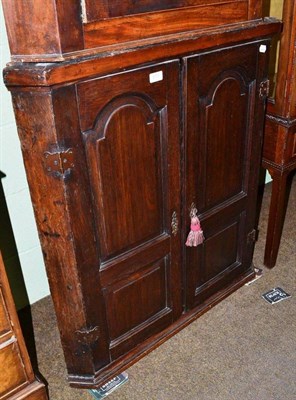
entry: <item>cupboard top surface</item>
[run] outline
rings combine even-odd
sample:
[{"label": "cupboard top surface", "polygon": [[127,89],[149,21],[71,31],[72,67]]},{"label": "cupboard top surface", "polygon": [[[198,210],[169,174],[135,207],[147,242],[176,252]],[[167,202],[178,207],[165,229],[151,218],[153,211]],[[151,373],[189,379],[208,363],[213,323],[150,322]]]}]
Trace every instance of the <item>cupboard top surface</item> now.
[{"label": "cupboard top surface", "polygon": [[205,30],[203,33],[196,31],[174,35],[170,35],[167,39],[160,38],[143,42],[141,46],[136,42],[130,44],[130,46],[123,48],[119,45],[111,46],[107,52],[104,47],[91,56],[79,59],[69,60],[63,63],[11,64],[4,71],[4,81],[7,86],[51,86],[57,84],[76,81],[126,69],[140,64],[147,63],[147,60],[161,61],[165,59],[184,56],[192,53],[204,51],[209,51],[220,46],[225,46],[240,42],[243,43],[254,39],[259,40],[279,32],[281,28],[279,21],[272,18],[267,18],[263,20],[251,21],[244,23],[231,24],[228,28],[222,27],[217,27]]}]

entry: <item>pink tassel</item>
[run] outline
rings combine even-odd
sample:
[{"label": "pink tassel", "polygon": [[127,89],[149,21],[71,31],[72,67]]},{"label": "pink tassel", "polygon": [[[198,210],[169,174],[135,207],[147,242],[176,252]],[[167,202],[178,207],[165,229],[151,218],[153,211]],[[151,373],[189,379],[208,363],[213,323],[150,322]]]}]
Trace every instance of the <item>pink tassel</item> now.
[{"label": "pink tassel", "polygon": [[191,229],[188,235],[187,240],[185,244],[189,247],[196,247],[204,242],[204,235],[198,217],[196,216],[196,212],[192,212],[191,217]]}]

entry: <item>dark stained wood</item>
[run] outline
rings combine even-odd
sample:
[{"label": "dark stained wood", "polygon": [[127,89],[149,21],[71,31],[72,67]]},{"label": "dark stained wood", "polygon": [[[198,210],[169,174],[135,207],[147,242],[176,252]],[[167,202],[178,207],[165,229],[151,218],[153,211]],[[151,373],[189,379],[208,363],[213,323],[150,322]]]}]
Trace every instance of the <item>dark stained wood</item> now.
[{"label": "dark stained wood", "polygon": [[[100,311],[98,285],[96,271],[88,269],[88,274],[80,273],[86,269],[90,262],[96,262],[96,253],[91,214],[86,221],[76,208],[76,204],[88,210],[88,200],[83,192],[77,191],[80,181],[74,180],[71,187],[75,193],[74,197],[69,195],[69,189],[65,187],[65,181],[47,170],[45,159],[45,152],[55,152],[67,144],[67,136],[65,141],[60,143],[58,139],[61,128],[63,134],[75,136],[75,127],[78,123],[77,112],[75,120],[75,97],[73,97],[74,107],[70,107],[71,102],[66,91],[61,91],[54,96],[49,92],[20,92],[14,94],[13,99],[18,128],[21,140],[25,163],[30,171],[27,175],[32,187],[31,193],[35,212],[36,221],[39,227],[40,237],[43,246],[45,263],[48,267],[48,276],[53,298],[59,315],[62,319],[59,324],[62,342],[65,342],[65,349],[72,349],[64,353],[69,370],[85,372],[94,369],[88,353],[100,352],[100,362],[108,363],[107,343],[104,339],[104,325],[100,326],[101,342],[95,341],[96,345],[90,349],[84,338],[91,331],[97,327],[86,314],[94,310],[94,318]],[[89,277],[87,286],[91,292],[95,292],[97,306],[87,310],[87,303],[93,299],[91,293],[83,299],[81,280]],[[69,213],[74,206],[78,224],[72,228],[69,221]],[[73,240],[76,234],[85,234],[85,244],[81,243],[74,247]],[[79,159],[75,156],[76,173],[86,169]],[[49,110],[55,110],[57,126],[55,126],[53,115]],[[52,195],[48,199],[49,189]],[[84,174],[80,178],[83,183]],[[44,204],[38,208],[36,204]],[[104,321],[104,313],[100,319]],[[82,196],[82,205],[79,201]]]},{"label": "dark stained wood", "polygon": [[[265,96],[260,96],[260,86],[266,78],[267,53],[259,53],[259,45],[269,45],[272,34],[280,31],[278,21],[260,19],[260,2],[248,1],[180,1],[153,2],[139,1],[131,10],[131,2],[114,3],[86,1],[83,5],[83,46],[70,53],[60,52],[58,56],[68,61],[49,63],[15,63],[4,69],[5,82],[11,91],[28,180],[62,341],[70,384],[86,388],[97,387],[142,357],[254,276],[252,265],[255,225],[255,212]],[[206,237],[205,244],[197,248],[183,249],[189,226],[189,206],[194,201],[198,207]],[[70,1],[56,3],[59,21],[65,20]],[[71,34],[70,29],[62,34],[66,41]],[[52,53],[47,60],[58,61]]]},{"label": "dark stained wood", "polygon": [[[178,8],[178,9],[186,7],[203,6],[205,5],[205,0],[165,0],[161,2],[157,2],[153,0],[139,0],[135,2],[131,0],[115,1],[95,2],[91,0],[85,0],[85,9],[87,20],[88,22],[98,20],[115,17],[125,16],[150,12],[161,11]],[[235,3],[242,2],[247,3],[247,0],[209,0],[206,5],[212,4],[218,5],[221,3]]]},{"label": "dark stained wood", "polygon": [[40,59],[46,60],[51,56],[59,60],[62,54],[75,51],[83,48],[83,43],[81,13],[81,9],[79,1],[63,1],[57,2],[54,0],[2,0],[11,54],[17,58],[30,61],[31,54],[34,59],[37,54]]},{"label": "dark stained wood", "polygon": [[265,1],[263,0],[250,0],[248,3],[248,19],[254,19],[261,18],[262,16],[262,7],[263,9],[262,3]]},{"label": "dark stained wood", "polygon": [[254,219],[254,194],[252,189],[254,182],[250,170],[254,159],[259,160],[258,153],[260,149],[256,141],[260,140],[260,136],[255,137],[254,133],[260,127],[254,117],[254,110],[258,88],[256,82],[259,53],[257,45],[248,45],[186,59],[187,88],[186,92],[187,104],[187,117],[185,128],[185,139],[186,157],[185,174],[186,190],[184,203],[187,211],[186,221],[188,229],[190,225],[190,207],[193,202],[198,211],[206,240],[203,245],[196,248],[186,248],[186,260],[188,291],[186,295],[188,307],[193,307],[202,302],[228,280],[228,274],[232,278],[236,271],[246,271],[250,266],[250,255],[253,251],[254,241],[250,242],[248,236],[251,232],[245,222]]},{"label": "dark stained wood", "polygon": [[1,367],[0,382],[0,400],[6,400],[20,398],[26,400],[32,400],[36,399],[44,400],[48,399],[46,389],[43,383],[37,381],[33,372],[29,357],[22,333],[9,284],[1,254],[0,251],[0,363]]},{"label": "dark stained wood", "polygon": [[[179,94],[178,85],[179,63],[173,62],[84,82],[77,85],[78,103],[80,111],[80,123],[83,136],[88,167],[91,191],[94,199],[93,206],[97,230],[97,238],[100,255],[102,275],[108,274],[108,280],[104,279],[107,285],[103,289],[108,319],[109,334],[111,339],[112,359],[116,357],[157,330],[162,329],[180,315],[181,285],[171,279],[171,276],[181,276],[180,264],[171,256],[170,247],[177,244],[178,252],[174,255],[180,260],[180,244],[175,243],[180,238],[171,236],[171,216],[175,211],[180,219],[180,197],[170,198],[173,191],[180,193],[180,178],[175,172],[179,170],[178,158],[171,158],[176,152],[170,140],[178,135],[178,114]],[[151,84],[149,80],[150,74],[162,72],[162,80]],[[117,263],[117,256],[120,266],[124,259],[124,269],[121,275]],[[168,168],[168,164],[174,166],[173,176]],[[114,313],[119,313],[118,318],[114,321]],[[169,82],[174,89],[168,91]],[[149,252],[149,261],[145,258]]]},{"label": "dark stained wood", "polygon": [[276,170],[274,171],[270,168],[272,179],[272,194],[270,206],[270,211],[268,225],[268,233],[265,250],[264,260],[264,264],[269,267],[273,267],[275,265],[279,249],[281,236],[284,222],[287,203],[288,187],[288,178],[289,174],[286,172],[282,173]]},{"label": "dark stained wood", "polygon": [[[109,362],[108,345],[108,333],[106,325],[106,315],[101,290],[101,285],[98,268],[99,258],[95,234],[94,219],[91,194],[82,188],[89,185],[89,178],[87,170],[88,166],[84,155],[81,151],[83,144],[79,123],[79,115],[75,87],[56,88],[52,94],[53,110],[56,121],[56,140],[52,137],[45,137],[44,145],[50,150],[51,148],[60,149],[71,148],[73,152],[73,161],[75,169],[71,168],[65,172],[64,178],[56,175],[55,179],[63,181],[64,198],[58,199],[54,205],[59,208],[62,214],[67,207],[65,239],[69,244],[69,254],[64,254],[63,264],[66,268],[64,272],[66,291],[58,294],[63,298],[59,301],[64,302],[66,315],[62,314],[59,322],[62,332],[65,332],[65,324],[70,328],[66,335],[71,335],[75,343],[75,354],[73,354],[74,370],[81,362],[84,357],[88,359],[88,367],[93,363],[91,356],[95,361],[93,369],[100,368]],[[73,308],[78,288],[80,288],[81,304]],[[79,322],[75,315],[82,306],[85,314]],[[69,280],[72,268],[76,269],[73,280]],[[60,285],[56,280],[56,274],[54,270],[53,285]],[[69,319],[77,319],[69,326]],[[72,225],[72,220],[77,222]],[[71,307],[71,311],[66,308]],[[57,265],[58,269],[62,266]],[[68,300],[64,301],[65,296]],[[72,313],[72,317],[68,314]]]},{"label": "dark stained wood", "polygon": [[146,14],[139,14],[124,18],[108,19],[98,22],[90,23],[84,26],[85,48],[91,48],[106,45],[143,39],[171,34],[178,32],[194,30],[212,27],[212,26],[245,21],[247,14],[247,6],[246,2],[233,2],[229,3],[224,3],[219,6],[221,12],[215,13],[216,5],[209,5],[201,7],[184,9],[181,13],[180,9],[159,13],[150,14],[148,19]]},{"label": "dark stained wood", "polygon": [[280,243],[281,235],[284,223],[287,203],[289,194],[289,187],[290,177],[292,173],[296,168],[295,140],[296,124],[296,101],[295,78],[296,69],[295,65],[296,51],[296,5],[294,0],[283,0],[283,31],[280,38],[280,48],[278,60],[278,69],[276,79],[275,96],[268,101],[267,114],[265,129],[263,152],[263,160],[262,164],[270,173],[273,179],[272,188],[272,196],[269,213],[269,218],[264,259],[264,264],[271,269],[275,266]]}]

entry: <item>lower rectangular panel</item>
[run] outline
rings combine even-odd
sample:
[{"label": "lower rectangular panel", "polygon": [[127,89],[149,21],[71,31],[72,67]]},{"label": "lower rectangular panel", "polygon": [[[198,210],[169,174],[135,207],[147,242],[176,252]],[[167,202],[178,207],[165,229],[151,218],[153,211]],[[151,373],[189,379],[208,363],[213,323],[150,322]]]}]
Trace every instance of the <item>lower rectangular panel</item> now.
[{"label": "lower rectangular panel", "polygon": [[112,360],[116,360],[117,358],[131,350],[141,343],[155,334],[162,331],[169,326],[172,322],[172,309],[166,308],[159,313],[153,317],[146,321],[136,329],[130,332],[122,337],[117,341],[111,342],[110,351]]},{"label": "lower rectangular panel", "polygon": [[105,300],[106,304],[110,342],[110,348],[113,359],[134,347],[141,341],[147,338],[165,327],[172,322],[172,311],[168,297],[167,276],[166,266],[167,262],[166,257],[137,271],[130,276],[127,276],[104,289]]},{"label": "lower rectangular panel", "polygon": [[234,280],[238,279],[245,274],[245,270],[244,266],[240,263],[236,262],[229,267],[223,272],[216,277],[216,279],[211,282],[213,284],[200,288],[195,289],[195,302],[194,306],[197,306],[207,301],[211,296],[215,296],[219,297],[221,291],[226,287],[231,285]]},{"label": "lower rectangular panel", "polygon": [[238,232],[238,223],[236,222],[214,235],[205,241],[204,250],[204,259],[203,282],[209,282],[216,276],[232,265],[237,261],[238,254],[237,250]]},{"label": "lower rectangular panel", "polygon": [[[218,231],[214,232],[209,236],[206,235],[206,239],[203,244],[196,247],[186,248],[187,270],[187,291],[186,293],[187,309],[193,308],[207,300],[211,296],[216,293],[218,295],[220,290],[230,284],[233,280],[241,275],[247,268],[243,265],[241,249],[243,237],[242,233],[244,224],[244,212],[227,223],[224,223]],[[204,227],[207,228],[206,222]]]}]

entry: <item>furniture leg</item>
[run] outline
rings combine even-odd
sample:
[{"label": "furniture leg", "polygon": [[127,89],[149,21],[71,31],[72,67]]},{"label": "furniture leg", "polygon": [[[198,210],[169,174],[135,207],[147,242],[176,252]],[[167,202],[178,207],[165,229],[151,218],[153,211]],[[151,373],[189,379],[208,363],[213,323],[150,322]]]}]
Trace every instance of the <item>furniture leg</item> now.
[{"label": "furniture leg", "polygon": [[281,171],[269,171],[273,177],[272,188],[271,200],[270,207],[266,242],[264,260],[264,265],[269,268],[273,268],[275,266],[277,258],[280,242],[285,216],[286,211],[287,197],[289,192],[288,187],[288,173],[284,173]]}]

